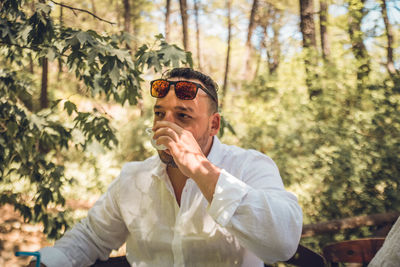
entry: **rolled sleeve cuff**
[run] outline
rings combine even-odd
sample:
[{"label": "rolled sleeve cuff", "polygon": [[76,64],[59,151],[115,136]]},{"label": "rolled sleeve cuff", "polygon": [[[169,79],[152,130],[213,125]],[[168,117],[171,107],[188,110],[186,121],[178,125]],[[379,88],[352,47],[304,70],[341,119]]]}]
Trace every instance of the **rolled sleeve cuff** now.
[{"label": "rolled sleeve cuff", "polygon": [[233,176],[224,170],[222,170],[219,177],[215,190],[212,201],[208,208],[208,212],[213,219],[219,224],[224,227],[227,225],[236,210],[244,197],[251,188],[247,184]]},{"label": "rolled sleeve cuff", "polygon": [[52,247],[45,247],[39,250],[41,257],[41,263],[42,263],[48,267],[57,267],[61,266],[66,267],[72,267],[72,264],[65,254],[62,253],[59,249]]}]

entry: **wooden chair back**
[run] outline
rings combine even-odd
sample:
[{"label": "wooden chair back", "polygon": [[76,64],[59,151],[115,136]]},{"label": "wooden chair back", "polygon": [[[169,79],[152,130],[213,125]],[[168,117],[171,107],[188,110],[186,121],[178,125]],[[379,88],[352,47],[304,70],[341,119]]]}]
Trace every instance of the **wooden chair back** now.
[{"label": "wooden chair back", "polygon": [[384,242],[385,238],[366,238],[354,240],[337,242],[329,245],[323,248],[323,254],[328,263],[332,266],[338,266],[338,263],[360,263],[366,265],[370,262],[377,252],[382,246]]},{"label": "wooden chair back", "polygon": [[[302,267],[325,267],[326,265],[326,261],[323,256],[312,250],[302,245],[299,245],[295,254],[288,260],[284,262],[295,266]],[[270,267],[270,265],[264,264],[264,267]]]},{"label": "wooden chair back", "polygon": [[322,267],[326,266],[326,261],[324,257],[316,252],[304,246],[300,245],[299,245],[296,252],[292,258],[285,262],[291,264],[295,266],[304,267],[310,266],[317,267]]}]

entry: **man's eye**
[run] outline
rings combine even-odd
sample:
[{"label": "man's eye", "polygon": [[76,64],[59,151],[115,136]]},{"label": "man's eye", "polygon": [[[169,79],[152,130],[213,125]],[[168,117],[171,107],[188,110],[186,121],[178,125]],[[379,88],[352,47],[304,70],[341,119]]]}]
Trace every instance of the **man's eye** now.
[{"label": "man's eye", "polygon": [[184,113],[179,113],[178,116],[179,118],[184,119],[189,119],[192,117]]},{"label": "man's eye", "polygon": [[162,117],[163,115],[163,113],[161,112],[155,111],[154,113],[156,117]]}]

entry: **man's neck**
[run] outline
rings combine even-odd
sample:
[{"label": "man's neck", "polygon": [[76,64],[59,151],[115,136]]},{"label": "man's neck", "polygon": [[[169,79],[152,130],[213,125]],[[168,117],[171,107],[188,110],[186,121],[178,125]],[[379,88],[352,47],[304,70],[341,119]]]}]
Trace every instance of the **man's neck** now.
[{"label": "man's neck", "polygon": [[182,173],[179,169],[180,168],[176,168],[168,166],[167,167],[167,173],[168,175],[174,190],[175,197],[179,206],[180,206],[180,204],[182,192],[188,178],[184,175]]}]

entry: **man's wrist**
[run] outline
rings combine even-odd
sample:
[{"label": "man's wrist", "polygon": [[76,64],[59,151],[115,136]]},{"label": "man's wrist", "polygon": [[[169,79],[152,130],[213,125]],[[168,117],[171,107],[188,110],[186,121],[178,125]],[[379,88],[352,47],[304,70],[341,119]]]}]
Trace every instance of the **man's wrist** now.
[{"label": "man's wrist", "polygon": [[201,165],[198,169],[194,176],[191,177],[197,184],[205,197],[208,201],[210,203],[211,203],[214,193],[217,182],[221,172],[220,168],[216,166],[206,159],[206,160],[202,161]]}]

